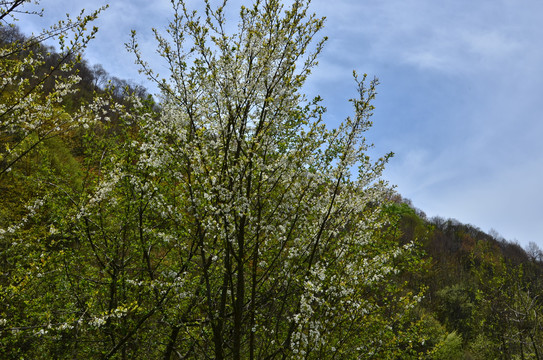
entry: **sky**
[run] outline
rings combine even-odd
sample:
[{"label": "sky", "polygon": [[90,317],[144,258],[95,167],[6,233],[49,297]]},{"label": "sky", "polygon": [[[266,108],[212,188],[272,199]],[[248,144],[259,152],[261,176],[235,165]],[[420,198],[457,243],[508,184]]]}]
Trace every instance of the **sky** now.
[{"label": "sky", "polygon": [[[379,157],[391,151],[395,153],[382,176],[429,217],[453,218],[487,232],[493,230],[509,241],[518,241],[523,247],[533,241],[543,248],[543,137],[543,1],[532,0],[313,0],[311,10],[327,19],[321,35],[330,38],[305,89],[309,95],[321,94],[328,109],[326,120],[331,127],[353,113],[347,99],[357,96],[352,70],[380,79],[373,120],[375,124],[366,137],[376,145],[371,151],[372,156]],[[95,23],[101,29],[88,47],[85,57],[90,64],[101,64],[112,75],[148,86],[137,70],[133,55],[126,52],[124,45],[129,40],[131,28],[136,30],[145,57],[160,71],[165,69],[155,52],[156,48],[151,28],[164,30],[172,14],[170,0],[110,0],[110,6]],[[24,33],[35,32],[68,14],[77,15],[82,8],[92,10],[106,3],[100,0],[42,0],[39,6],[45,9],[44,17],[20,16],[19,25]],[[230,0],[228,7],[233,15],[248,1]],[[189,6],[201,4],[201,0],[188,0]]]}]

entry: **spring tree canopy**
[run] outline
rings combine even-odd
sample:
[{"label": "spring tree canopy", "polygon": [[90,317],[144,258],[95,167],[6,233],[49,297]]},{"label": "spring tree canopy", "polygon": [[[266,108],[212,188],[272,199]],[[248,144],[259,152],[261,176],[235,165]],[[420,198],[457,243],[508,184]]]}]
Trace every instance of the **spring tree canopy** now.
[{"label": "spring tree canopy", "polygon": [[[135,33],[127,47],[135,54],[143,72],[160,86],[160,111],[133,95],[131,107],[112,105],[109,111],[117,111],[119,122],[98,121],[95,125],[82,127],[85,161],[81,161],[82,184],[71,188],[53,183],[46,214],[41,218],[55,246],[35,246],[35,259],[44,259],[30,292],[45,291],[47,303],[38,297],[29,304],[39,315],[14,317],[4,309],[2,325],[6,330],[17,330],[11,343],[22,344],[21,337],[39,337],[32,347],[37,351],[68,357],[132,358],[299,359],[416,357],[429,350],[420,324],[411,311],[420,299],[420,293],[410,291],[401,275],[419,267],[415,244],[399,244],[394,235],[394,218],[385,206],[392,189],[379,178],[389,155],[373,163],[368,156],[364,132],[370,127],[377,82],[355,76],[358,96],[351,100],[355,113],[335,129],[328,129],[323,122],[325,111],[318,98],[308,100],[301,91],[325,42],[315,40],[325,21],[308,13],[309,1],[294,1],[287,7],[275,0],[267,0],[240,9],[237,30],[229,32],[226,3],[216,8],[207,1],[203,14],[188,9],[184,1],[173,1],[173,19],[164,36],[155,30],[159,52],[169,65],[169,75],[163,79],[141,56]],[[3,242],[23,236],[3,230]]]}]

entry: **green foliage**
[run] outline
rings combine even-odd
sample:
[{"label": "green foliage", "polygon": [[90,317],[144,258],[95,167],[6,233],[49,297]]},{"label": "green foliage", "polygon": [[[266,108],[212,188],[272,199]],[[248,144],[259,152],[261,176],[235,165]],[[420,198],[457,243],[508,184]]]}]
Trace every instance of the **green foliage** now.
[{"label": "green foliage", "polygon": [[476,327],[473,323],[475,318],[476,302],[474,291],[465,284],[456,284],[442,289],[436,293],[439,300],[437,311],[438,317],[451,331],[455,330],[464,335],[466,339],[470,339]]},{"label": "green foliage", "polygon": [[434,354],[434,359],[439,360],[458,360],[463,358],[463,354],[462,337],[454,331],[447,334],[439,345],[437,350]]},{"label": "green foliage", "polygon": [[480,360],[484,360],[499,359],[503,354],[500,350],[500,344],[488,338],[484,334],[480,334],[468,345],[468,353],[469,359]]}]

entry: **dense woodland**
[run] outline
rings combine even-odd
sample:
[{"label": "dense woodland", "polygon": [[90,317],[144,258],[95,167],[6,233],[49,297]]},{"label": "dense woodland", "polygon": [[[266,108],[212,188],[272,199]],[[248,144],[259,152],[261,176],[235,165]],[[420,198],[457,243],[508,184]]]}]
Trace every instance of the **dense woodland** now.
[{"label": "dense woodland", "polygon": [[[241,9],[239,35],[224,34],[222,9],[210,7],[200,20],[180,3],[174,2],[169,38],[157,34],[159,51],[172,67],[170,80],[162,80],[140,56],[134,33],[132,50],[143,71],[162,91],[159,99],[152,98],[141,86],[109,75],[101,64],[88,64],[81,54],[97,29],[87,30],[102,10],[61,23],[32,38],[20,33],[12,17],[24,10],[24,1],[1,1],[0,34],[0,340],[0,358],[5,359],[399,359],[537,359],[543,358],[543,253],[534,242],[527,248],[453,219],[429,218],[379,178],[388,156],[373,162],[367,158],[363,133],[369,126],[377,81],[354,77],[359,96],[352,100],[354,114],[337,129],[327,130],[322,121],[326,115],[318,100],[306,100],[299,92],[323,44],[313,39],[324,23],[307,12],[307,1],[297,1],[285,10],[276,0]],[[43,45],[44,38],[59,38],[58,49]]]}]

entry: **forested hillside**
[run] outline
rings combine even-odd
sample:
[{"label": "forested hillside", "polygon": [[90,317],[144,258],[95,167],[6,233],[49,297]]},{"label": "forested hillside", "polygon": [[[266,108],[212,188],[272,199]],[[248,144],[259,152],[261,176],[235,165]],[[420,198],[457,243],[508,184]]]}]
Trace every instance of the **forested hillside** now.
[{"label": "forested hillside", "polygon": [[409,202],[397,197],[393,210],[401,215],[399,226],[402,241],[419,239],[428,263],[427,271],[423,277],[415,280],[428,287],[421,306],[437,325],[448,330],[447,341],[451,344],[458,343],[459,352],[450,359],[539,359],[542,350],[541,323],[542,306],[540,297],[542,293],[543,253],[534,242],[526,250],[516,243],[507,241],[495,234],[490,235],[471,225],[467,225],[451,219],[436,218],[428,219],[422,211],[413,208]]},{"label": "forested hillside", "polygon": [[[543,252],[533,243],[526,249],[458,221],[426,217],[380,178],[390,154],[376,160],[368,158],[364,132],[369,128],[378,81],[355,75],[354,114],[335,129],[327,129],[320,98],[306,100],[301,90],[323,46],[318,37],[324,20],[308,13],[306,0],[284,7],[275,0],[240,9],[239,34],[228,34],[223,28],[223,9],[210,6],[200,19],[180,2],[174,2],[168,37],[157,34],[158,50],[170,65],[170,78],[160,79],[140,55],[135,33],[130,47],[145,74],[160,87],[160,97],[154,100],[143,87],[107,74],[107,64],[87,64],[82,53],[97,30],[91,23],[104,9],[63,22],[32,38],[20,33],[12,16],[24,10],[24,1],[0,1],[0,267],[0,359],[422,359],[539,359],[543,354],[542,314]],[[43,39],[58,38],[58,48],[45,47]]]}]

